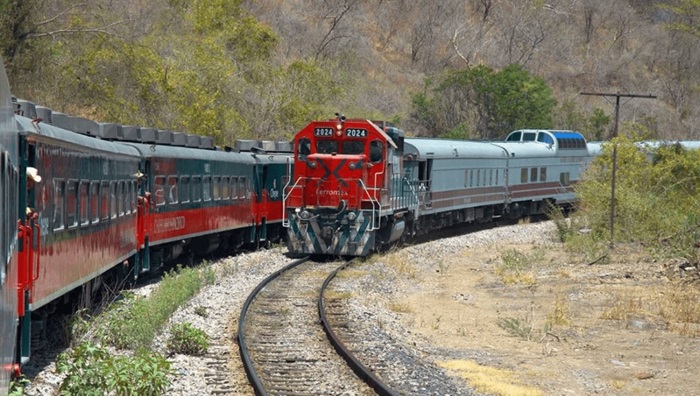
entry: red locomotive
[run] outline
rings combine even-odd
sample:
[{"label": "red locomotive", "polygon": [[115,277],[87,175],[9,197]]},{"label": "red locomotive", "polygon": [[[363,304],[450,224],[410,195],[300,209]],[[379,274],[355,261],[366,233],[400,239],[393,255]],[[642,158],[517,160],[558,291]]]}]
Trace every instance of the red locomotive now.
[{"label": "red locomotive", "polygon": [[364,256],[383,244],[391,243],[403,235],[407,216],[412,216],[418,205],[416,185],[410,184],[403,174],[403,157],[404,133],[399,129],[364,120],[349,120],[338,114],[336,119],[313,122],[299,132],[295,139],[295,170],[284,200],[289,249],[291,253]]}]

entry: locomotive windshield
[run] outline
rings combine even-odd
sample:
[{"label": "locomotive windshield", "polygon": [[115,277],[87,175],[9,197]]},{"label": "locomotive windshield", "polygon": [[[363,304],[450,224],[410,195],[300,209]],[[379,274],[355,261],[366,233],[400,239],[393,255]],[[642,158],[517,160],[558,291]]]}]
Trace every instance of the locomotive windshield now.
[{"label": "locomotive windshield", "polygon": [[317,140],[316,147],[317,153],[321,154],[325,154],[338,153],[338,142],[334,140]]},{"label": "locomotive windshield", "polygon": [[364,141],[351,140],[349,141],[344,141],[342,144],[342,154],[363,154],[365,151],[365,146]]}]

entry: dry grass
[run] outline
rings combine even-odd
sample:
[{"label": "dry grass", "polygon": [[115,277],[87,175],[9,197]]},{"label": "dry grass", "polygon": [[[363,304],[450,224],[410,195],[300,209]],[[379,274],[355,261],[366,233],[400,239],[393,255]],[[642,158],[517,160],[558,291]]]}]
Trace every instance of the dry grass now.
[{"label": "dry grass", "polygon": [[406,251],[393,251],[379,256],[375,261],[380,262],[389,267],[394,269],[397,273],[406,275],[410,279],[415,279],[418,271],[415,265],[411,261]]},{"label": "dry grass", "polygon": [[668,286],[660,293],[659,304],[659,312],[669,325],[670,329],[684,335],[692,337],[700,337],[700,290],[697,285],[691,284],[673,284]]},{"label": "dry grass", "polygon": [[506,285],[516,284],[533,285],[537,283],[533,268],[536,263],[541,263],[544,258],[544,251],[540,250],[536,250],[529,254],[523,253],[514,249],[508,249],[501,256],[501,264],[496,266],[496,273]]},{"label": "dry grass", "polygon": [[442,367],[457,371],[459,375],[468,381],[470,385],[480,392],[496,395],[509,396],[539,396],[544,394],[539,388],[521,384],[512,371],[504,370],[478,364],[472,361],[462,360],[454,360],[452,361],[437,363]]},{"label": "dry grass", "polygon": [[351,292],[347,291],[338,291],[326,289],[324,293],[324,298],[327,300],[345,300],[350,299],[353,295]]},{"label": "dry grass", "polygon": [[700,291],[696,285],[674,283],[661,288],[652,288],[648,289],[640,288],[617,294],[612,297],[613,302],[609,308],[603,312],[600,318],[614,320],[628,320],[635,317],[661,317],[667,324],[670,330],[689,337],[700,337]]},{"label": "dry grass", "polygon": [[610,307],[605,310],[601,316],[602,319],[613,320],[626,320],[636,316],[646,316],[651,314],[649,304],[645,302],[646,298],[640,295],[635,291],[630,291],[629,294],[616,294],[610,299],[613,301]]},{"label": "dry grass", "polygon": [[410,313],[414,312],[414,311],[410,304],[406,303],[397,302],[393,302],[389,305],[389,309],[394,312],[399,313]]},{"label": "dry grass", "polygon": [[569,318],[570,314],[566,299],[561,293],[557,293],[555,299],[553,312],[547,315],[547,322],[550,326],[559,325],[569,325],[570,323]]}]

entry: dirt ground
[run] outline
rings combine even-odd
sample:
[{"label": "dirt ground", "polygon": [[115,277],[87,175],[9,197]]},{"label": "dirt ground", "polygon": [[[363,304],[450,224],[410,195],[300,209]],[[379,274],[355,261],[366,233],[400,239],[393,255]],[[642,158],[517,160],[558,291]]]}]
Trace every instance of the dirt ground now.
[{"label": "dirt ground", "polygon": [[700,329],[697,322],[700,315],[700,285],[693,269],[681,263],[660,263],[638,254],[639,249],[632,247],[617,247],[608,263],[588,264],[564,251],[561,246],[536,247],[529,244],[468,249],[456,259],[414,273],[415,280],[425,286],[394,305],[394,310],[399,313],[407,327],[427,338],[432,345],[463,351],[470,359],[445,361],[438,363],[465,379],[480,392],[501,395],[635,395],[648,394],[671,395],[700,395]]}]

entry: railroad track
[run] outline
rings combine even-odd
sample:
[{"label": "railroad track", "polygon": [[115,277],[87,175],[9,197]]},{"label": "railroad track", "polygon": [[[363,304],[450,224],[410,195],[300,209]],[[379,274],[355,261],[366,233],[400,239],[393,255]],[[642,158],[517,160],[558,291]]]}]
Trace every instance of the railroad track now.
[{"label": "railroad track", "polygon": [[374,395],[377,383],[366,381],[372,374],[357,376],[353,370],[357,371],[359,366],[351,368],[335,350],[323,328],[319,323],[319,309],[323,309],[323,303],[319,303],[319,293],[330,272],[334,273],[338,263],[316,263],[302,258],[270,276],[253,291],[244,305],[239,323],[239,345],[246,370],[256,393],[260,395],[348,395]]},{"label": "railroad track", "polygon": [[461,396],[474,395],[473,390],[456,381],[424,358],[426,357],[412,345],[408,345],[390,334],[386,325],[375,318],[372,312],[373,303],[364,299],[364,293],[358,291],[368,287],[362,279],[366,269],[357,267],[358,276],[346,276],[332,281],[330,276],[326,282],[324,308],[320,311],[326,313],[322,321],[333,335],[333,343],[342,347],[342,354],[358,375],[374,387],[380,395],[453,396]]}]

